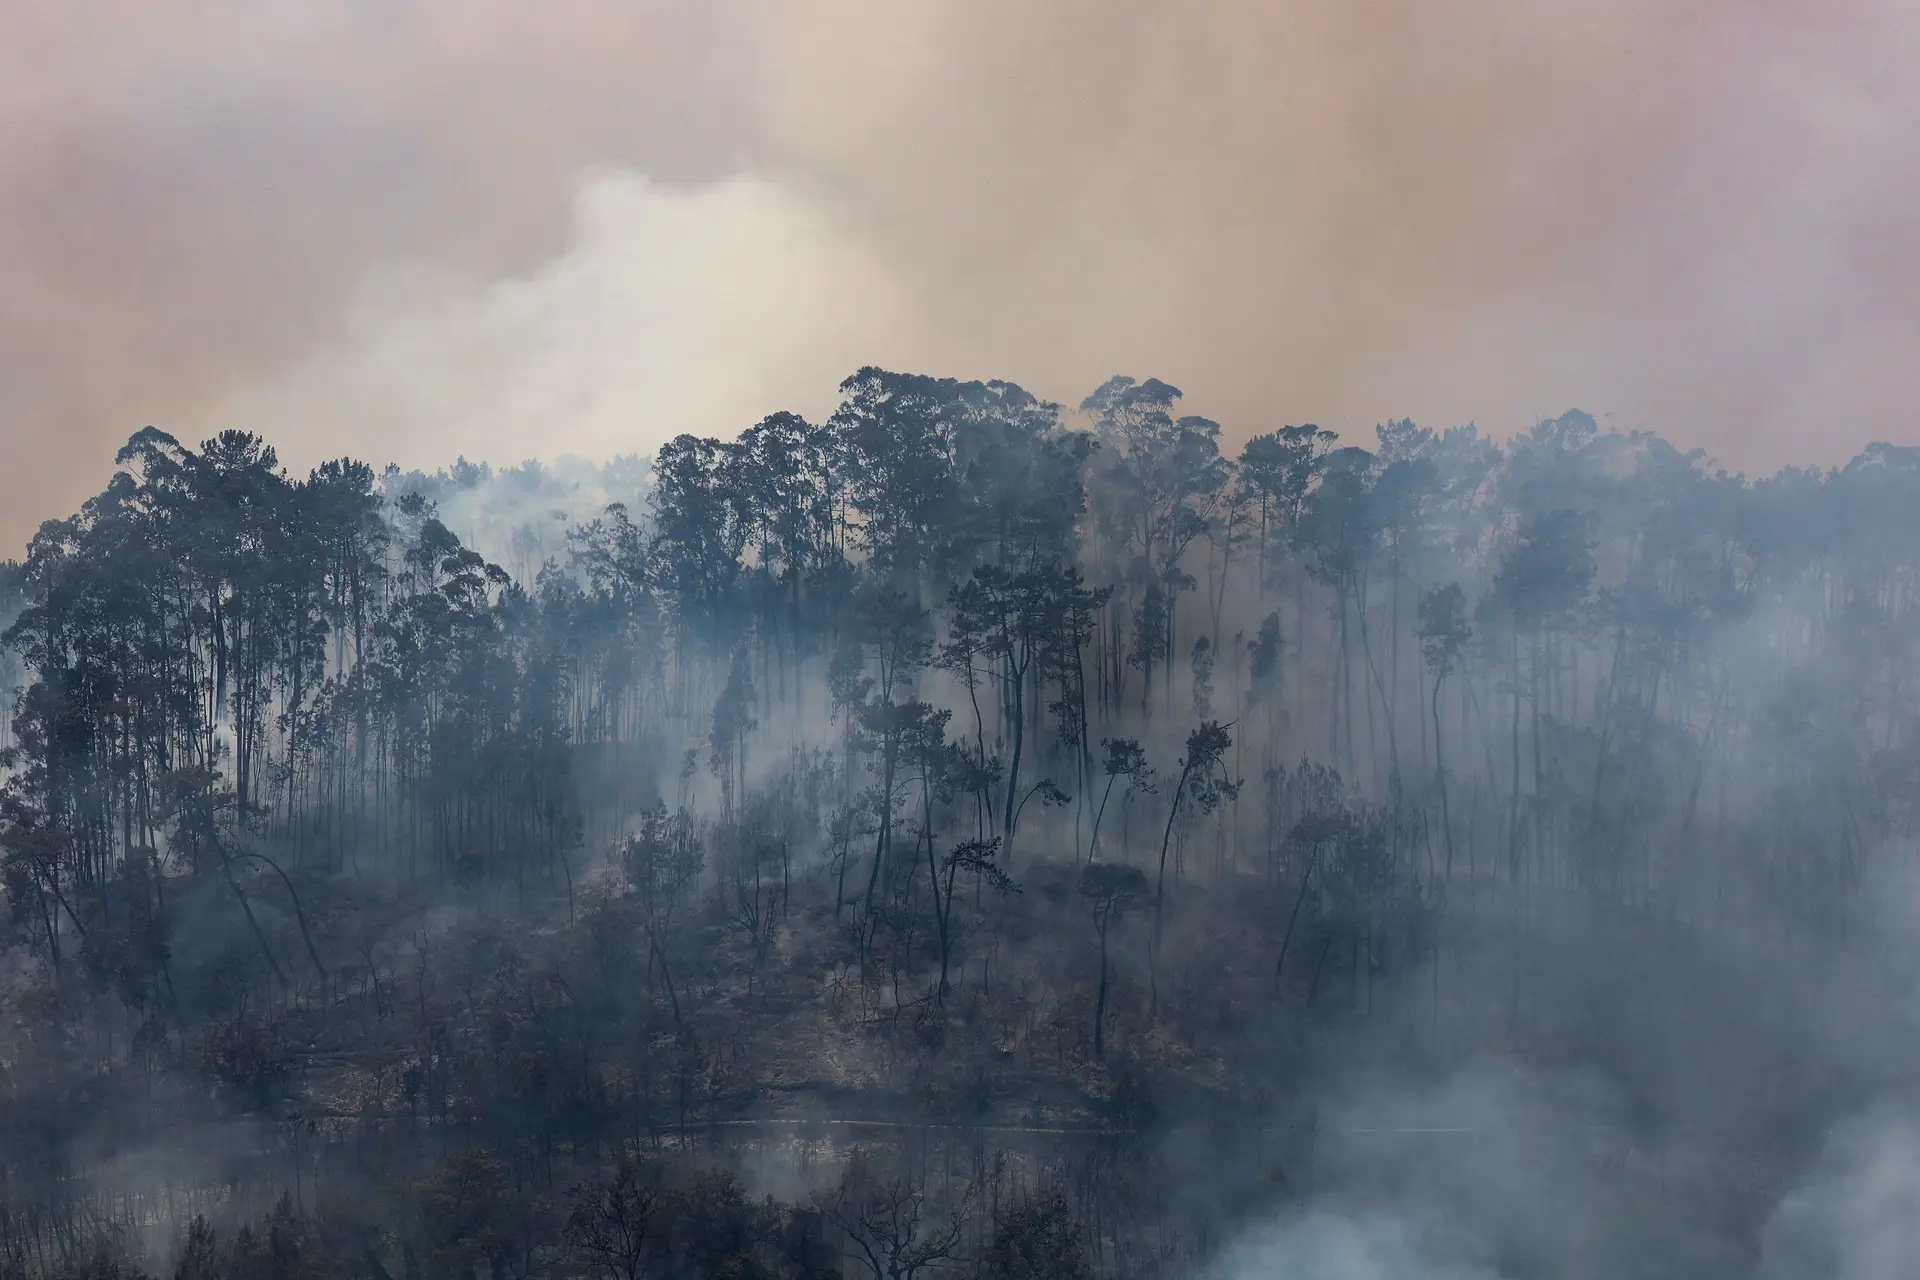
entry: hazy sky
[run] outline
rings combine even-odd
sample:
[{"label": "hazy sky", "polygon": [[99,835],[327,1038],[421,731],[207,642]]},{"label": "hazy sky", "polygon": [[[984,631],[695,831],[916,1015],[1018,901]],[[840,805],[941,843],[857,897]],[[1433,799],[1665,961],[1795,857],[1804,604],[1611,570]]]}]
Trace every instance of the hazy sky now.
[{"label": "hazy sky", "polygon": [[126,3],[8,0],[0,8],[0,535],[9,547],[101,486],[117,444],[149,422],[192,440],[233,424],[265,432],[297,468],[343,453],[406,463],[643,451],[678,431],[729,432],[778,407],[825,412],[840,378],[864,362],[1013,380],[1074,401],[1113,371],[1168,378],[1237,436],[1306,419],[1361,435],[1388,415],[1506,430],[1573,405],[1704,448],[1739,470],[1840,460],[1871,439],[1910,440],[1920,332],[1920,9],[1899,0],[660,0],[373,0]]}]

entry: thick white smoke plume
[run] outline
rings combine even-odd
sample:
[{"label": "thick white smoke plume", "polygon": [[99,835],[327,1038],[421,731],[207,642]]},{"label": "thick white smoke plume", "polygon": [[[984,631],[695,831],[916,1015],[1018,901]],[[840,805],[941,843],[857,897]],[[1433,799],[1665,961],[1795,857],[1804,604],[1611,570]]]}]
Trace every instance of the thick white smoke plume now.
[{"label": "thick white smoke plume", "polygon": [[[680,432],[727,435],[777,409],[828,410],[840,378],[863,364],[905,360],[941,345],[878,255],[844,237],[823,208],[785,185],[744,177],[706,186],[668,188],[630,171],[612,168],[582,180],[574,196],[572,233],[566,251],[525,274],[490,280],[416,267],[375,273],[357,298],[345,340],[289,375],[257,382],[233,394],[214,418],[221,427],[273,423],[275,439],[298,441],[297,465],[345,453],[429,468],[458,453],[503,464],[570,451],[597,457],[648,451]],[[795,404],[795,387],[812,387],[811,403]]]}]

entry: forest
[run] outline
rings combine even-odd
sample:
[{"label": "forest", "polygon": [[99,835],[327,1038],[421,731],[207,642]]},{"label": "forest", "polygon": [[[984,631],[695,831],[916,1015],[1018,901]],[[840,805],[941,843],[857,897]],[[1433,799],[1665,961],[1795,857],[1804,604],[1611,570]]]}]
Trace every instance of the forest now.
[{"label": "forest", "polygon": [[1313,425],[1221,424],[1184,412],[1179,388],[1117,376],[1071,408],[1013,386],[864,369],[824,423],[780,412],[726,440],[679,435],[645,461],[408,473],[345,458],[291,475],[265,436],[229,431],[194,447],[151,427],[129,438],[104,489],[0,571],[8,723],[0,740],[0,1276],[619,1278],[1865,1276],[1901,1212],[1858,1215],[1856,1188],[1920,1154],[1894,1107],[1917,1075],[1915,834],[1920,818],[1920,449],[1876,444],[1843,466],[1752,477],[1574,410],[1508,438],[1393,420],[1356,439]]}]

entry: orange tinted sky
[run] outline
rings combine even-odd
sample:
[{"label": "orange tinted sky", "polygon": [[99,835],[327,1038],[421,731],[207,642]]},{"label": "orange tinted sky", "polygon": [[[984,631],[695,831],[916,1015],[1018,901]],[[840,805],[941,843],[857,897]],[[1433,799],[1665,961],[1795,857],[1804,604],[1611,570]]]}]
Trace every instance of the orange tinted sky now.
[{"label": "orange tinted sky", "polygon": [[1168,378],[1235,434],[1308,419],[1361,435],[1388,415],[1506,430],[1574,404],[1708,448],[1732,468],[1838,461],[1871,439],[1911,440],[1920,171],[1910,160],[1920,106],[1920,13],[1890,0],[1295,1],[667,0],[621,5],[501,0],[352,0],[335,6],[15,2],[0,15],[0,525],[9,547],[101,485],[117,443],[149,421],[191,439],[228,424],[264,431],[297,466],[343,452],[410,463],[643,450],[679,430],[729,431],[778,406],[825,411],[839,377],[866,361],[1013,380],[1073,400],[1115,370]]}]

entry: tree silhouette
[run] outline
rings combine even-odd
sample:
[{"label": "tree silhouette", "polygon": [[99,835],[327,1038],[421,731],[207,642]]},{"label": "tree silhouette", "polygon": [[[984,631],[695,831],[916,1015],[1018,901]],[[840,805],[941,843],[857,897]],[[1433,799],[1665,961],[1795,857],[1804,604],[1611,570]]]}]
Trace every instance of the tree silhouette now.
[{"label": "tree silhouette", "polygon": [[1122,864],[1089,862],[1082,870],[1080,886],[1083,896],[1089,900],[1100,947],[1100,966],[1094,1017],[1094,1053],[1097,1058],[1104,1056],[1104,1030],[1108,983],[1108,938],[1111,925],[1147,892],[1145,876],[1136,869]]},{"label": "tree silhouette", "polygon": [[[1209,721],[1202,724],[1188,736],[1177,780],[1170,793],[1170,802],[1160,850],[1155,885],[1155,910],[1153,943],[1151,953],[1156,974],[1163,931],[1166,897],[1166,869],[1173,830],[1184,799],[1203,814],[1210,814],[1223,802],[1238,794],[1239,782],[1228,777],[1224,770],[1224,756],[1232,744],[1230,726]],[[1156,976],[1153,999],[1157,1009],[1158,998]]]},{"label": "tree silhouette", "polygon": [[1431,708],[1435,755],[1435,782],[1442,806],[1442,824],[1446,849],[1446,876],[1451,880],[1454,858],[1452,822],[1447,790],[1443,735],[1439,710],[1442,688],[1446,679],[1457,670],[1472,634],[1466,615],[1465,596],[1457,582],[1430,590],[1422,596],[1419,606],[1419,636],[1423,658],[1433,677]]}]

